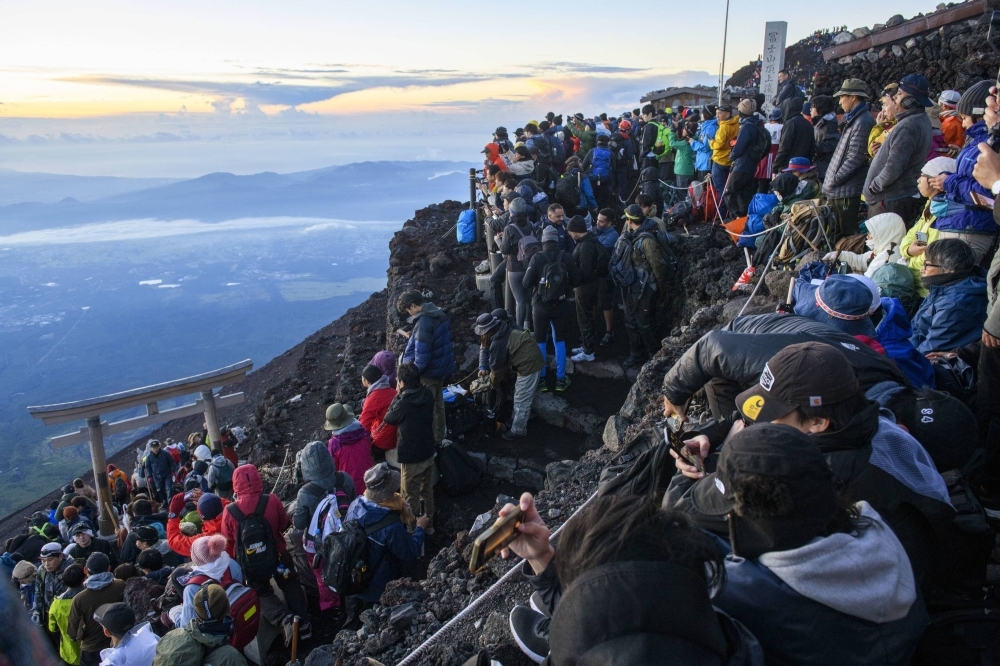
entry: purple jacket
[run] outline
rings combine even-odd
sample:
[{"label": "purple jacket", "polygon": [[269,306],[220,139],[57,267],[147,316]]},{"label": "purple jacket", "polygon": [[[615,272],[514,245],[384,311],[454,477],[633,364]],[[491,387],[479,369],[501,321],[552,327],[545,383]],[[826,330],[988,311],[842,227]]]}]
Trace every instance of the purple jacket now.
[{"label": "purple jacket", "polygon": [[391,351],[383,351],[376,353],[368,364],[375,366],[381,370],[383,374],[389,378],[389,384],[392,388],[396,388],[396,358]]},{"label": "purple jacket", "polygon": [[365,492],[364,473],[374,465],[371,451],[372,441],[368,433],[357,419],[342,430],[334,431],[328,443],[329,451],[335,462],[337,470],[347,473],[354,480],[356,494],[361,495]]}]

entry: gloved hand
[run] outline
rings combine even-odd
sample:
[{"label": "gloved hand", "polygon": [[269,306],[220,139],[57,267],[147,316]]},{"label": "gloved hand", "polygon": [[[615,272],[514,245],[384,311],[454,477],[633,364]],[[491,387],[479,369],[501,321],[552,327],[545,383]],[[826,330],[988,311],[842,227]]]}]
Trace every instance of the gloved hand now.
[{"label": "gloved hand", "polygon": [[178,518],[185,508],[185,498],[183,493],[177,493],[171,499],[169,507],[169,512],[171,517],[178,516]]}]

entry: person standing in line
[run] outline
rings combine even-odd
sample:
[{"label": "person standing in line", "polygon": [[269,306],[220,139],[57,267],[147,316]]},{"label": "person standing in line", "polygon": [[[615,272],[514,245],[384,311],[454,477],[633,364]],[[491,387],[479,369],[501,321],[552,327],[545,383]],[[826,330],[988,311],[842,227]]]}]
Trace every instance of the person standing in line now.
[{"label": "person standing in line", "polygon": [[449,317],[433,303],[425,301],[421,292],[414,290],[407,290],[399,297],[398,308],[409,316],[407,320],[413,327],[402,357],[402,363],[412,363],[419,374],[421,383],[429,387],[433,395],[433,423],[434,443],[440,443],[445,437],[445,418],[443,398],[443,390],[444,380],[456,370]]}]

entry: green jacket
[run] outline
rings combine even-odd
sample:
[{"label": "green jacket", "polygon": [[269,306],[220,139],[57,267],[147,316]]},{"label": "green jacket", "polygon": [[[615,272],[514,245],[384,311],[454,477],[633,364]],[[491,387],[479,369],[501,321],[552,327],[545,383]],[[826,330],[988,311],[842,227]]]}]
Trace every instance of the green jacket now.
[{"label": "green jacket", "polygon": [[510,332],[507,341],[508,366],[490,371],[490,385],[497,386],[506,378],[511,366],[518,376],[526,376],[539,372],[544,365],[545,361],[532,333],[515,329]]},{"label": "green jacket", "polygon": [[84,589],[83,587],[68,589],[51,602],[49,609],[48,620],[48,629],[52,634],[56,634],[60,637],[59,652],[60,658],[68,664],[75,666],[80,664],[80,644],[69,636],[68,627],[70,609],[75,595]]},{"label": "green jacket", "polygon": [[196,620],[192,620],[187,628],[178,628],[170,631],[159,640],[152,666],[247,666],[247,661],[237,650],[228,644],[226,637],[204,634],[199,630]]},{"label": "green jacket", "polygon": [[675,175],[689,176],[695,174],[695,154],[687,139],[678,139],[671,133],[670,140],[670,148],[674,149],[676,154],[674,164],[674,171]]}]

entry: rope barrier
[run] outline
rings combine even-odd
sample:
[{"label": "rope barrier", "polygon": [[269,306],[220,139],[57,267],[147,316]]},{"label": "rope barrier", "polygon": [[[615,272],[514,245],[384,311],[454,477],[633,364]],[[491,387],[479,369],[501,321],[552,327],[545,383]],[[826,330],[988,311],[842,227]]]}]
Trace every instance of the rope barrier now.
[{"label": "rope barrier", "polygon": [[744,238],[753,238],[759,236],[765,235],[774,231],[781,229],[788,224],[787,219],[780,224],[773,227],[757,233],[751,234],[736,233],[729,230],[724,226],[721,228],[733,237]]},{"label": "rope barrier", "polygon": [[[520,565],[515,565],[508,571],[495,583],[469,605],[446,623],[437,631],[397,664],[397,666],[408,666],[412,664],[440,639],[442,635],[468,617],[503,583],[509,579],[521,569]],[[552,533],[549,540],[554,539],[571,520],[597,496],[596,490],[587,500],[576,509],[569,519]]]}]

